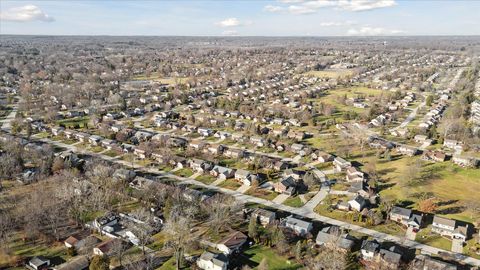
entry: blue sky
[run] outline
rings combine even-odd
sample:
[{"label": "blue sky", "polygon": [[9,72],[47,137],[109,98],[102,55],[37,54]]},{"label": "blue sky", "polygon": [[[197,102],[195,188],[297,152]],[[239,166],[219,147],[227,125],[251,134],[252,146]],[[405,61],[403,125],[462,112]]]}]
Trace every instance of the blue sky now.
[{"label": "blue sky", "polygon": [[198,1],[189,0],[153,1],[130,1],[126,0],[108,1],[61,0],[47,1],[1,0],[0,5],[0,34],[82,35],[166,35],[211,36],[233,35],[248,36],[350,36],[391,35],[480,35],[480,1],[425,1],[413,0],[409,1],[393,0],[282,0],[264,1],[260,0]]}]

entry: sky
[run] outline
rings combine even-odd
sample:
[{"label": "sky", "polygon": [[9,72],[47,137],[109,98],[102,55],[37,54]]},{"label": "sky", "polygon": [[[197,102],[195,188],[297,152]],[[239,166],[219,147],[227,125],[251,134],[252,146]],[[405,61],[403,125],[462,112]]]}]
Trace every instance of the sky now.
[{"label": "sky", "polygon": [[0,0],[0,34],[41,35],[125,35],[174,36],[385,36],[408,35],[480,35],[480,1],[442,0],[425,1],[421,0],[242,0],[187,0],[153,1],[118,0],[114,1],[58,0],[52,1]]}]

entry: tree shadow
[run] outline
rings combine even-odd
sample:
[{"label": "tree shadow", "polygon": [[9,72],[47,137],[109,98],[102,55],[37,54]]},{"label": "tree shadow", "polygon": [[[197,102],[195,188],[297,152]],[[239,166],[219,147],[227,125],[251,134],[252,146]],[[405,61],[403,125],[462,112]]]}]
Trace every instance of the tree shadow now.
[{"label": "tree shadow", "polygon": [[435,211],[437,212],[435,213],[445,215],[448,214],[457,214],[462,212],[466,209],[463,207],[459,206],[455,206],[454,207],[450,207],[443,209]]}]

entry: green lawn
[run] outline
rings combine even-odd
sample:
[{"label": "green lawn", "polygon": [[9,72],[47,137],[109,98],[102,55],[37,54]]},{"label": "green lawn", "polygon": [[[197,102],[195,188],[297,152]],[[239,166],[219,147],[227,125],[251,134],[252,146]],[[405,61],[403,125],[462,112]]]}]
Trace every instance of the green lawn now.
[{"label": "green lawn", "polygon": [[67,261],[69,257],[66,253],[66,248],[63,243],[59,242],[53,243],[46,243],[43,241],[39,240],[34,243],[32,242],[24,242],[19,232],[14,237],[10,243],[9,241],[8,248],[11,254],[3,254],[3,252],[0,252],[0,268],[7,267],[11,262],[10,260],[17,258],[28,258],[36,256],[44,256],[48,258],[52,259],[58,262]]},{"label": "green lawn", "polygon": [[268,269],[273,270],[293,270],[300,269],[301,265],[297,264],[295,261],[291,261],[287,258],[283,256],[278,255],[273,248],[258,245],[254,245],[246,250],[236,258],[243,265],[247,264],[251,266],[257,266],[261,262],[263,258],[266,258],[268,265]]},{"label": "green lawn", "polygon": [[183,168],[179,170],[172,173],[178,176],[185,177],[191,177],[189,176],[193,175],[193,171],[191,169],[187,168]]},{"label": "green lawn", "polygon": [[262,198],[266,200],[272,200],[279,195],[279,194],[269,190],[252,187],[245,192],[245,194],[257,197]]},{"label": "green lawn", "polygon": [[427,226],[429,227],[422,229],[417,233],[416,240],[418,242],[449,251],[451,250],[451,240],[445,238],[437,234],[431,232],[431,226]]},{"label": "green lawn", "polygon": [[103,147],[99,146],[92,146],[87,148],[89,149],[87,150],[93,151],[91,152],[97,153],[101,152],[105,150]]},{"label": "green lawn", "polygon": [[69,139],[65,138],[65,139],[61,141],[62,143],[71,145],[72,144],[77,143],[78,141],[74,139]]},{"label": "green lawn", "polygon": [[59,120],[57,121],[57,125],[62,125],[66,127],[67,128],[74,128],[77,126],[81,127],[85,127],[88,123],[89,121],[89,117],[87,116],[83,116],[85,117],[79,117],[61,120]]},{"label": "green lawn", "polygon": [[202,174],[195,178],[195,180],[196,180],[205,184],[209,184],[213,183],[216,179],[216,178],[208,174]]},{"label": "green lawn", "polygon": [[293,196],[295,197],[290,197],[282,203],[285,205],[293,207],[302,207],[304,204],[300,198],[299,196]]},{"label": "green lawn", "polygon": [[450,202],[440,207],[437,211],[441,211],[443,216],[470,222],[474,221],[480,217],[480,213],[463,208],[463,203],[467,201],[472,201],[478,199],[478,190],[480,190],[480,170],[476,169],[462,168],[450,162],[434,163],[425,163],[422,167],[426,176],[426,180],[421,184],[413,186],[407,184],[409,179],[406,179],[405,175],[406,167],[420,157],[403,157],[394,161],[377,163],[376,167],[378,172],[386,187],[379,193],[383,197],[388,197],[400,200],[408,200],[413,202],[417,202],[419,192],[431,192],[436,199],[441,202]]},{"label": "green lawn", "polygon": [[109,150],[105,152],[102,154],[106,155],[110,157],[115,157],[123,153],[118,153],[118,152],[113,150]]},{"label": "green lawn", "polygon": [[226,188],[229,189],[234,190],[238,189],[241,185],[239,182],[234,179],[227,179],[219,184],[218,187]]},{"label": "green lawn", "polygon": [[311,71],[304,73],[304,75],[309,76],[311,76],[321,78],[337,78],[342,76],[351,75],[353,74],[353,70],[347,69],[333,69],[329,70]]}]

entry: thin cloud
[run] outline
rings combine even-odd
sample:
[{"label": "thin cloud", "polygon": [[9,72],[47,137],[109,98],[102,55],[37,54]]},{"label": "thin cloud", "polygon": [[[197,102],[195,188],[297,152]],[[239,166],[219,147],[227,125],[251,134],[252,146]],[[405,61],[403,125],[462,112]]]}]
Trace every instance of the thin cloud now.
[{"label": "thin cloud", "polygon": [[302,5],[303,6],[292,5],[288,7],[288,12],[292,14],[301,14],[299,15],[307,14],[311,14],[316,12],[316,10]]},{"label": "thin cloud", "polygon": [[47,14],[38,7],[34,5],[24,5],[26,6],[15,7],[11,8],[0,13],[0,20],[6,21],[19,22],[44,21],[42,22],[53,22],[55,19]]},{"label": "thin cloud", "polygon": [[375,27],[366,26],[356,29],[357,28],[352,28],[347,31],[347,35],[352,36],[374,36],[391,35],[395,35],[404,33],[404,31],[400,30],[395,30],[387,29],[380,27]]},{"label": "thin cloud", "polygon": [[218,26],[227,28],[230,27],[234,27],[250,25],[254,22],[248,21],[246,21],[242,22],[236,18],[228,18],[226,19],[216,23]]},{"label": "thin cloud", "polygon": [[333,21],[331,22],[321,22],[319,25],[323,27],[331,27],[348,26],[355,25],[356,23],[352,21],[337,22],[333,22]]},{"label": "thin cloud", "polygon": [[264,7],[264,11],[275,13],[281,12],[285,10],[285,8],[280,6],[268,5]]},{"label": "thin cloud", "polygon": [[342,0],[338,2],[338,7],[341,9],[351,11],[364,11],[382,8],[392,7],[398,4],[393,0]]},{"label": "thin cloud", "polygon": [[355,12],[365,11],[383,8],[391,7],[398,4],[393,0],[308,0],[304,1],[288,0],[282,0],[281,3],[288,4],[295,4],[293,5],[284,6],[278,5],[277,6],[271,5],[266,5],[263,10],[274,13],[285,12],[292,14],[300,15],[305,14],[311,14],[316,12],[320,9],[325,8],[332,8],[340,10],[350,11]]}]

